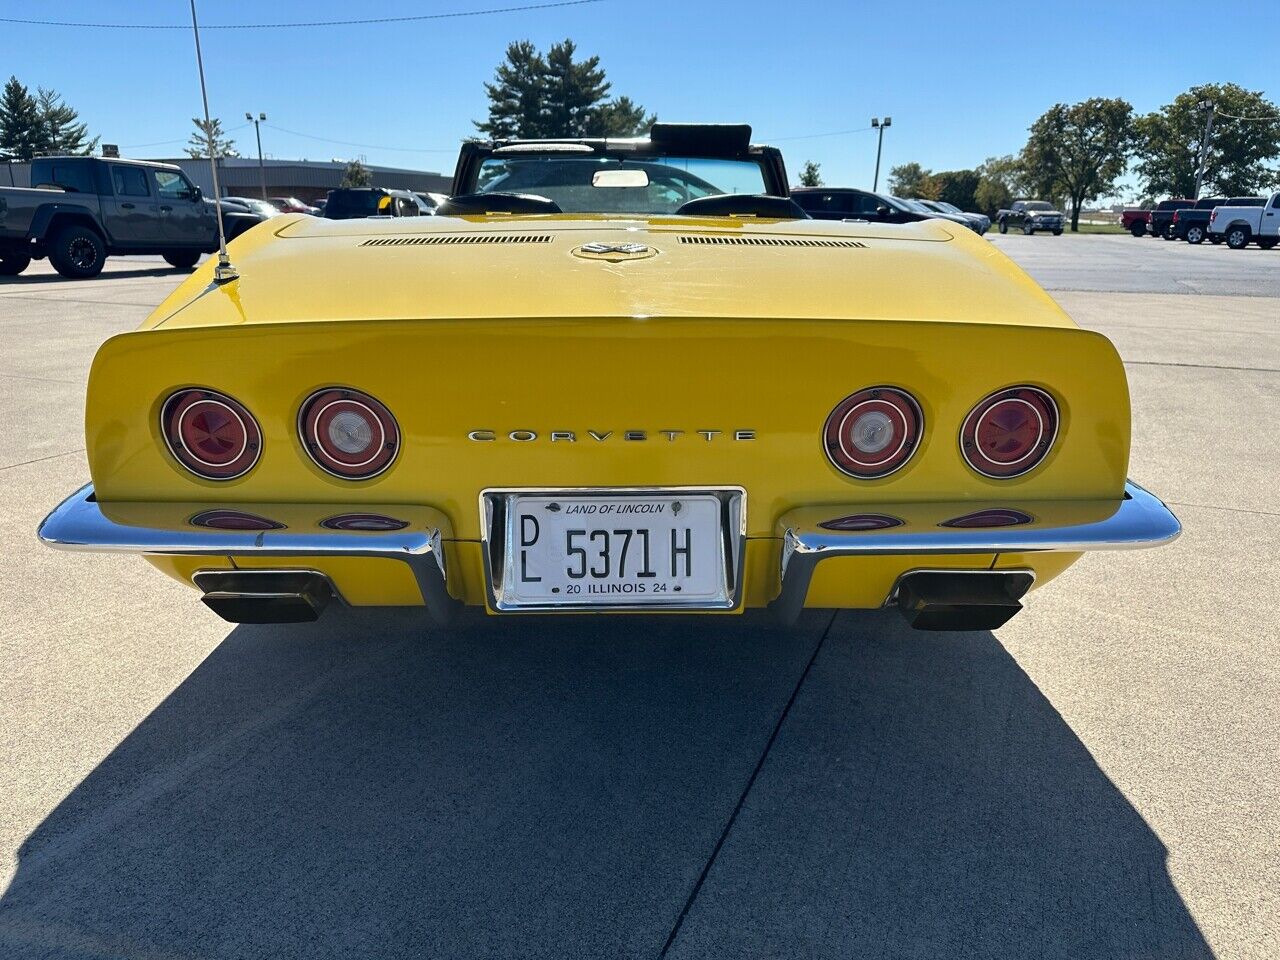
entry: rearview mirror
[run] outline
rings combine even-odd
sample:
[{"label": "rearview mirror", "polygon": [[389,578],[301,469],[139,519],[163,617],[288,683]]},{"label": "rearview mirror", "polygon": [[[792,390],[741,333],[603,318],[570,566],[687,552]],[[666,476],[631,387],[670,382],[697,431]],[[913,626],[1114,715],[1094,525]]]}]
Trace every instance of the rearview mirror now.
[{"label": "rearview mirror", "polygon": [[203,197],[202,189],[198,186],[191,186],[191,199],[195,201],[200,201]]},{"label": "rearview mirror", "polygon": [[650,181],[647,172],[642,169],[611,169],[599,170],[593,173],[592,186],[602,188],[643,188],[648,186]]}]

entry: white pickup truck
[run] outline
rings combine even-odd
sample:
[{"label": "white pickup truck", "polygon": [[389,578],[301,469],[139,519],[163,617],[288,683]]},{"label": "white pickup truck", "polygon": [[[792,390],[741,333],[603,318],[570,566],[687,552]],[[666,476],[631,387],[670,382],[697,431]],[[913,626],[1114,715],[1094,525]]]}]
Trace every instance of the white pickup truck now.
[{"label": "white pickup truck", "polygon": [[1261,206],[1218,206],[1213,209],[1208,228],[1209,235],[1221,236],[1231,249],[1242,249],[1255,240],[1262,249],[1270,249],[1280,243],[1280,192],[1276,192]]}]

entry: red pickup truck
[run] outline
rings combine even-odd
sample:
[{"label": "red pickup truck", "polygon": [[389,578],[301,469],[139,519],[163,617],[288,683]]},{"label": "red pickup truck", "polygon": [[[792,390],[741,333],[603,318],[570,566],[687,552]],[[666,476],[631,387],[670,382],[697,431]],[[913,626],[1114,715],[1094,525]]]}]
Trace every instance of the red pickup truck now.
[{"label": "red pickup truck", "polygon": [[1152,211],[1148,209],[1140,209],[1132,208],[1122,211],[1121,218],[1121,226],[1135,237],[1141,237],[1146,234]]}]

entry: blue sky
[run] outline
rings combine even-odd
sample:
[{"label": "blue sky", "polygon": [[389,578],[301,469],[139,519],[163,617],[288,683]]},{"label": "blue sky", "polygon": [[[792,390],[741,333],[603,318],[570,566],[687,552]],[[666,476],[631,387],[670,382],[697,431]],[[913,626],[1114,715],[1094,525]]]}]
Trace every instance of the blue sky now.
[{"label": "blue sky", "polygon": [[[626,94],[668,120],[750,121],[757,140],[781,145],[793,175],[807,158],[820,162],[828,184],[871,185],[876,139],[872,131],[821,135],[867,127],[871,116],[892,115],[881,169],[913,159],[934,170],[967,167],[1022,147],[1027,126],[1052,103],[1099,95],[1126,97],[1139,112],[1151,111],[1195,83],[1233,81],[1280,101],[1274,38],[1280,34],[1280,2],[1110,0],[1106,2],[1015,0],[892,3],[812,2],[798,7],[760,0],[603,0],[587,5],[407,24],[260,30],[207,30],[202,36],[212,112],[238,128],[246,110],[267,112],[262,149],[275,158],[331,159],[362,155],[371,163],[451,172],[458,141],[487,110],[483,89],[510,40],[529,38],[541,47],[570,36],[584,53],[599,54],[617,93]],[[0,72],[60,91],[103,140],[125,145],[125,156],[178,155],[184,142],[200,104],[190,31],[77,29],[0,23]],[[334,0],[205,0],[197,4],[204,24],[339,19],[480,10],[539,0],[368,0],[360,5]],[[61,0],[57,4],[1,3],[0,16],[105,22],[182,23],[189,14],[186,0]],[[1235,37],[1247,55],[1222,64],[1197,42],[1208,17],[1215,37]],[[252,127],[232,134],[243,153],[254,151]],[[368,144],[350,146],[295,134]]]}]

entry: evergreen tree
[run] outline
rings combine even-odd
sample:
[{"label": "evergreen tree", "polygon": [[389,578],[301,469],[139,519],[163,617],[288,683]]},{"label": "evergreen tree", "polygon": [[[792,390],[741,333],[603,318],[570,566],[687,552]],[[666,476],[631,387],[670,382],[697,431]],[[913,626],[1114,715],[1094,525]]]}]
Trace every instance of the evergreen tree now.
[{"label": "evergreen tree", "polygon": [[184,151],[192,158],[209,158],[211,142],[218,157],[238,157],[233,140],[228,138],[222,128],[220,119],[214,118],[207,122],[196,118],[191,119],[197,130],[193,132]]},{"label": "evergreen tree", "polygon": [[545,126],[543,119],[543,83],[548,68],[545,60],[532,43],[526,40],[508,44],[505,62],[499,64],[495,72],[495,82],[484,84],[490,103],[488,121],[474,123],[479,132],[492,139],[534,138],[542,136]]},{"label": "evergreen tree", "polygon": [[820,164],[808,159],[802,167],[799,176],[799,185],[807,187],[816,187],[824,185],[820,172]]},{"label": "evergreen tree", "polygon": [[587,129],[586,136],[617,137],[625,137],[646,135],[657,119],[656,114],[647,114],[644,108],[625,95],[596,107]]},{"label": "evergreen tree", "polygon": [[76,111],[64,102],[54,90],[38,87],[36,105],[47,142],[49,153],[57,155],[74,155],[83,156],[91,154],[96,147],[100,138],[87,139],[87,125],[80,122]]},{"label": "evergreen tree", "polygon": [[514,139],[577,138],[589,136],[631,136],[647,131],[656,118],[626,96],[609,99],[610,86],[597,56],[575,61],[576,45],[568,39],[552,45],[545,57],[529,40],[510,43],[503,62],[496,68],[494,82],[484,84],[490,105],[488,120],[474,122],[478,131],[491,139]]},{"label": "evergreen tree", "polygon": [[0,94],[0,154],[19,160],[29,160],[48,151],[49,144],[37,101],[15,76],[11,76]]},{"label": "evergreen tree", "polygon": [[340,186],[344,188],[355,188],[372,186],[372,177],[370,172],[359,159],[354,159],[348,162],[343,174]]},{"label": "evergreen tree", "polygon": [[548,136],[580,138],[587,135],[587,129],[597,117],[597,107],[605,102],[611,86],[599,66],[599,57],[595,56],[575,62],[573,58],[577,48],[572,40],[567,39],[560,43],[553,44],[546,58],[546,70],[543,82],[543,118]]}]

